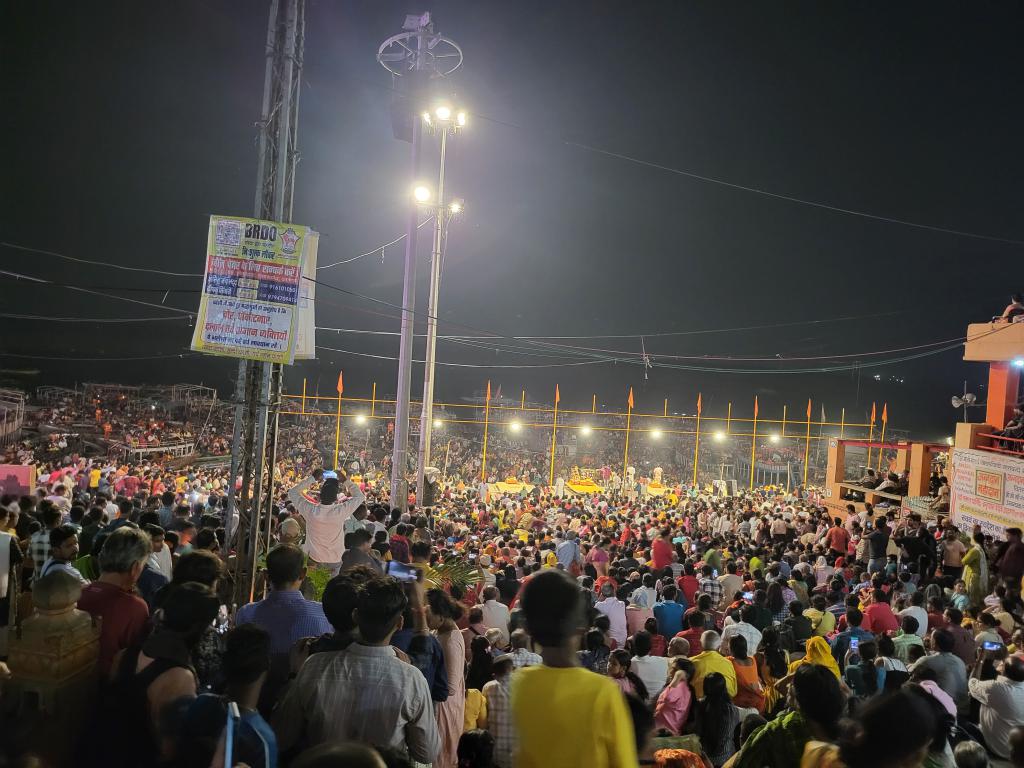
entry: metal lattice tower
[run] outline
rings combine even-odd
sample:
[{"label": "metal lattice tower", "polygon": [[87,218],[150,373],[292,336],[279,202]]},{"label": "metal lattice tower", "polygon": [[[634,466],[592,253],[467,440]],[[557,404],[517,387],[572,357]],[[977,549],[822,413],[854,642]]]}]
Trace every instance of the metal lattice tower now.
[{"label": "metal lattice tower", "polygon": [[[235,397],[236,404],[228,498],[227,537],[235,536],[235,602],[240,604],[251,600],[261,536],[265,547],[269,542],[269,531],[273,499],[273,468],[276,461],[277,430],[282,378],[282,366],[253,361],[240,361]],[[292,221],[295,173],[299,157],[297,146],[298,114],[304,44],[305,0],[271,0],[267,32],[265,78],[257,141],[258,160],[254,212],[256,218],[287,222]],[[234,493],[234,479],[241,473],[242,482],[237,504]]]}]

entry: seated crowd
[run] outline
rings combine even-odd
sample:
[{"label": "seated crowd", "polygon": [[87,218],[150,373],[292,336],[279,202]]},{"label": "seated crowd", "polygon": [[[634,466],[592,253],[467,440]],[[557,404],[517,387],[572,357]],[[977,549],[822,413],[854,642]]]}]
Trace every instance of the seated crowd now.
[{"label": "seated crowd", "polygon": [[[404,514],[388,505],[387,492],[361,488],[343,474],[319,471],[281,492],[271,548],[261,564],[255,598],[231,611],[235,558],[224,532],[223,503],[215,492],[196,500],[191,479],[158,495],[79,486],[59,477],[39,495],[1,500],[0,565],[9,560],[0,601],[0,627],[6,627],[14,595],[46,580],[82,589],[78,607],[98,620],[97,693],[80,715],[72,763],[81,766],[225,766],[510,768],[649,765],[754,768],[1024,765],[1024,644],[1021,593],[1024,553],[1020,529],[1008,529],[1003,542],[935,520],[849,505],[844,519],[811,504],[763,491],[722,499],[691,491],[673,506],[661,499],[502,497],[480,500],[475,490],[446,494],[437,506]],[[2,740],[11,753],[46,755],[45,745],[20,743],[14,727]]]}]

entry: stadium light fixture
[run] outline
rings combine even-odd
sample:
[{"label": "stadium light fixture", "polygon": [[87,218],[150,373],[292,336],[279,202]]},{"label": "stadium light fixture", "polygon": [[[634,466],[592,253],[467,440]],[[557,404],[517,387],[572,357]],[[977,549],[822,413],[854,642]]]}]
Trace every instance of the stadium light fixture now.
[{"label": "stadium light fixture", "polygon": [[720,430],[714,432],[714,438],[717,442],[721,442],[725,440],[726,436],[725,432]]},{"label": "stadium light fixture", "polygon": [[588,425],[583,425],[580,429],[580,434],[584,436],[589,436],[592,432],[592,428]]},{"label": "stadium light fixture", "polygon": [[661,438],[663,433],[660,429],[652,429],[650,433],[651,438],[656,440]]},{"label": "stadium light fixture", "polygon": [[414,186],[413,193],[414,200],[419,203],[426,203],[430,201],[432,196],[430,188],[422,184]]},{"label": "stadium light fixture", "polygon": [[776,434],[772,434],[769,438],[771,443],[777,443],[781,440],[780,435]]},{"label": "stadium light fixture", "polygon": [[433,421],[433,425],[434,429],[441,429],[443,426],[443,422],[439,419],[434,419]]},{"label": "stadium light fixture", "polygon": [[365,425],[367,422],[367,417],[363,414],[358,414],[355,418],[356,423],[360,425]]},{"label": "stadium light fixture", "polygon": [[510,431],[514,432],[518,432],[522,429],[522,424],[517,418],[509,422],[509,427]]}]

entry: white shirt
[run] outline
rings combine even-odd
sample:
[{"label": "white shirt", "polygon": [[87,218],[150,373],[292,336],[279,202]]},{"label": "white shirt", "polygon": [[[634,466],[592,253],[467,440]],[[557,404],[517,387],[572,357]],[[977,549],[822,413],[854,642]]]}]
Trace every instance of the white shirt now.
[{"label": "white shirt", "polygon": [[1004,759],[1008,759],[1010,755],[1009,734],[1014,727],[1024,722],[1024,682],[1015,682],[1001,676],[994,680],[983,681],[972,677],[968,682],[969,694],[981,703],[980,714],[980,727],[986,742],[991,750]]},{"label": "white shirt", "polygon": [[923,639],[926,637],[928,629],[928,615],[922,606],[911,606],[904,609],[899,612],[899,617],[910,616],[916,619],[919,625],[916,634]]},{"label": "white shirt", "polygon": [[509,623],[510,613],[508,607],[496,600],[492,599],[487,601],[480,606],[483,614],[482,622],[486,627],[500,630],[501,634],[501,643],[503,646],[508,644],[509,640]]},{"label": "white shirt", "polygon": [[624,646],[627,638],[627,627],[624,602],[614,597],[608,597],[594,604],[597,610],[608,617],[610,621],[609,635],[615,640],[620,648]]},{"label": "white shirt", "polygon": [[643,682],[648,692],[647,703],[655,702],[666,684],[668,666],[668,660],[664,657],[647,655],[642,657],[634,656],[631,661],[630,668]]},{"label": "white shirt", "polygon": [[358,486],[350,481],[346,483],[346,489],[350,494],[349,499],[333,504],[323,504],[311,502],[303,496],[303,492],[315,482],[315,478],[309,477],[288,491],[288,499],[306,522],[306,537],[302,549],[317,563],[331,564],[340,563],[344,550],[344,524],[353,514],[357,507],[365,502],[365,496]]},{"label": "white shirt", "polygon": [[761,642],[762,634],[757,628],[746,622],[741,621],[727,624],[723,627],[721,650],[722,655],[727,656],[731,655],[729,643],[732,637],[736,635],[743,636],[747,642],[748,655],[753,656]]},{"label": "white shirt", "polygon": [[169,579],[172,579],[173,559],[169,548],[165,544],[159,552],[151,553],[150,557],[148,562],[152,568]]}]

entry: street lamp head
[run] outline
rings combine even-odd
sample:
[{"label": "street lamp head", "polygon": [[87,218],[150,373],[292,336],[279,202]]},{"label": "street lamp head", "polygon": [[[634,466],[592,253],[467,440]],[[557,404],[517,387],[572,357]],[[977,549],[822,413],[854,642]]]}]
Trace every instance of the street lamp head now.
[{"label": "street lamp head", "polygon": [[421,184],[415,186],[413,190],[413,195],[415,200],[420,203],[425,203],[429,202],[432,196],[430,188]]},{"label": "street lamp head", "polygon": [[433,428],[436,429],[441,429],[443,425],[443,422],[439,419],[434,419],[433,422]]},{"label": "street lamp head", "polygon": [[360,425],[364,425],[367,421],[367,417],[363,414],[358,414],[355,419],[356,423]]},{"label": "street lamp head", "polygon": [[463,211],[464,205],[463,201],[460,199],[456,199],[451,202],[449,206],[449,210],[451,214],[455,215],[459,214]]},{"label": "street lamp head", "polygon": [[588,425],[583,425],[580,429],[580,433],[584,436],[589,436],[592,431],[591,427]]},{"label": "street lamp head", "polygon": [[653,429],[650,433],[651,438],[656,440],[661,438],[663,433],[660,429]]},{"label": "street lamp head", "polygon": [[467,114],[463,111],[459,111],[456,116],[456,123],[458,127],[465,127],[467,123]]},{"label": "street lamp head", "polygon": [[422,118],[425,124],[429,126],[432,125],[431,115],[427,110],[422,113]]},{"label": "street lamp head", "polygon": [[725,432],[720,430],[714,432],[714,438],[717,442],[721,442],[725,440],[726,436]]},{"label": "street lamp head", "polygon": [[514,432],[518,432],[522,429],[522,424],[517,418],[516,420],[512,420],[509,424],[510,431]]},{"label": "street lamp head", "polygon": [[441,105],[436,107],[434,113],[437,119],[441,121],[448,121],[451,117],[451,108],[446,105]]},{"label": "street lamp head", "polygon": [[777,434],[772,434],[770,437],[770,442],[774,443],[778,443],[781,439],[779,435]]}]

